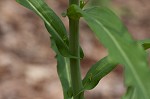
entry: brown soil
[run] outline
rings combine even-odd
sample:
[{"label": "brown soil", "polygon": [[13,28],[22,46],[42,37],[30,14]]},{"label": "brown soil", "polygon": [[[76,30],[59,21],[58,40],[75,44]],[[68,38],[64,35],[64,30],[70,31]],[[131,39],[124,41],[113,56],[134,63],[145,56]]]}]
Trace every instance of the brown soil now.
[{"label": "brown soil", "polygon": [[[44,27],[43,22],[35,14],[18,4],[13,0],[0,0],[0,99],[63,99],[61,85],[58,78],[56,70],[56,61],[54,58],[55,54],[50,47],[50,42],[48,33]],[[119,14],[131,33],[135,39],[142,39],[150,37],[150,15],[149,10],[150,12],[149,0],[113,0],[111,5],[115,11]],[[97,86],[94,90],[85,92],[86,99],[119,99],[125,91],[123,80],[122,72],[123,70],[121,66],[118,66],[115,70],[105,77],[100,81],[101,84]],[[82,62],[82,71],[83,77],[92,64],[93,64],[97,61],[103,57],[107,55],[106,49],[101,45],[88,28],[85,24],[81,24],[81,32],[80,37],[81,45],[85,53],[85,57]],[[66,9],[67,3],[65,0],[47,0],[48,3],[57,13],[60,16],[62,12]],[[62,19],[68,29],[68,18],[62,18]]]}]

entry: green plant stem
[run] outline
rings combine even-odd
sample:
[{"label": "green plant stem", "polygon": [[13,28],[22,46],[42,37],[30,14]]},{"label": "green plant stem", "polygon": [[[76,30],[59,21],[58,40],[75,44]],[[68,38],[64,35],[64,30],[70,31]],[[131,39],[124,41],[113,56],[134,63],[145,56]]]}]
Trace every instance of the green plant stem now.
[{"label": "green plant stem", "polygon": [[[75,58],[70,58],[70,65],[71,77],[72,85],[73,95],[73,99],[84,99],[83,93],[78,94],[83,88],[81,77],[80,66],[80,59],[78,58],[79,59]],[[69,19],[69,33],[70,31],[69,38],[69,43],[70,51],[72,54],[73,55],[79,57],[80,57],[79,41],[79,20],[74,20],[70,18]],[[70,4],[75,4],[79,5],[79,0],[70,0],[69,4],[72,5]]]}]

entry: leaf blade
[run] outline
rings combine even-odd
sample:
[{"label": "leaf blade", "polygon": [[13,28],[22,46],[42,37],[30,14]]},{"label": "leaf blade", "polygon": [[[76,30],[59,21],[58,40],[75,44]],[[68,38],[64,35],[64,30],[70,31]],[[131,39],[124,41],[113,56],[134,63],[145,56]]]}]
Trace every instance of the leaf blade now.
[{"label": "leaf blade", "polygon": [[[66,57],[75,58],[79,58],[79,57],[76,57],[72,55],[71,54],[69,50],[69,41],[67,32],[63,23],[61,20],[51,8],[49,7],[48,6],[43,0],[15,0],[19,3],[27,8],[28,8],[34,12],[41,17],[42,21],[43,20],[45,24],[45,26],[50,34],[53,38],[57,46],[59,51],[61,54],[62,55]],[[81,60],[84,56],[84,54],[81,47],[80,50],[80,56]]]},{"label": "leaf blade", "polygon": [[68,94],[68,91],[71,86],[70,70],[69,68],[70,68],[69,58],[66,58],[62,56],[59,52],[55,42],[51,36],[51,48],[57,53],[55,58],[57,59],[57,70],[59,78],[60,79],[63,91],[64,99],[71,99]]},{"label": "leaf blade", "polygon": [[76,5],[72,5],[70,8],[74,10],[74,13],[81,14],[81,15],[85,20],[89,26],[94,32],[96,36],[103,44],[107,49],[108,47],[109,54],[112,59],[120,64],[123,64],[125,67],[125,79],[126,86],[130,86],[137,89],[133,92],[135,93],[134,96],[136,94],[137,99],[140,99],[140,97],[143,97],[143,99],[149,99],[150,97],[150,84],[149,86],[150,81],[149,77],[150,73],[146,59],[146,54],[143,48],[137,42],[132,39],[128,32],[126,28],[115,14],[110,10],[106,8],[102,7],[95,7],[87,9],[83,11],[77,6]]},{"label": "leaf blade", "polygon": [[[130,73],[132,76],[126,76],[126,84],[127,86],[130,86],[130,85],[135,87],[138,88],[138,90],[141,90],[137,92],[136,90],[136,95],[140,97],[140,95],[144,97],[144,99],[147,99],[150,98],[149,92],[150,93],[150,90],[147,89],[148,86],[150,88],[150,86],[146,84],[147,82],[150,82],[150,81],[147,80],[146,79],[148,79],[148,76],[147,75],[149,74],[149,71],[147,71],[148,70],[148,66],[147,66],[146,57],[144,52],[140,46],[138,46],[138,44],[135,43],[135,41],[132,40],[132,38],[130,37],[130,35],[127,34],[128,32],[125,30],[125,28],[123,29],[123,31],[118,31],[118,28],[115,27],[115,26],[110,25],[107,23],[107,20],[110,20],[110,19],[107,19],[106,20],[104,19],[103,15],[100,16],[99,17],[103,17],[102,19],[101,18],[94,17],[94,15],[97,15],[97,14],[99,12],[100,13],[100,12],[104,14],[105,12],[107,12],[107,14],[109,14],[109,15],[114,17],[114,19],[112,20],[117,21],[117,17],[115,18],[115,15],[113,13],[111,13],[112,12],[107,9],[107,11],[105,9],[99,10],[97,8],[98,12],[94,14],[93,11],[90,11],[91,13],[88,12],[89,14],[88,14],[90,16],[90,19],[91,19],[91,17],[94,17],[93,20],[95,20],[95,24],[100,26],[100,27],[103,27],[101,29],[103,29],[104,31],[101,31],[101,32],[104,32],[105,34],[103,34],[101,33],[101,36],[103,35],[103,36],[106,36],[107,39],[109,39],[109,42],[103,39],[102,37],[100,37],[100,32],[99,32],[100,30],[99,31],[95,31],[97,36],[98,36],[98,37],[101,41],[108,49],[111,56],[114,58],[115,61],[118,61],[120,64],[123,64],[126,67],[126,73],[125,74],[127,75],[127,73]],[[121,22],[119,23],[119,22],[117,24],[113,24],[117,26],[121,26],[121,29],[123,26]],[[112,32],[114,30],[114,31],[117,31],[118,33],[124,32],[124,34],[122,35],[122,37],[120,36],[121,34],[118,34],[117,33],[115,34],[115,32]],[[89,17],[87,18],[87,16],[85,16],[86,17],[85,19],[87,22],[90,22],[88,21],[89,20]],[[138,71],[143,71],[143,73],[145,73],[144,75],[143,74],[139,74]],[[91,25],[90,23],[89,25],[91,28],[96,28],[92,26],[93,24]],[[136,81],[136,83],[131,80],[131,79],[134,79]],[[117,53],[120,53],[120,56],[118,55],[118,56],[116,56]],[[130,48],[130,50],[127,49],[127,47]],[[143,79],[143,77],[146,78],[146,79]],[[139,93],[141,92],[142,94]],[[90,16],[91,14],[92,16]],[[109,18],[111,18],[111,17],[109,17]],[[95,19],[97,19],[96,21]],[[125,40],[126,42],[124,42]],[[111,45],[113,45],[112,47]],[[136,51],[134,49],[136,49]]]},{"label": "leaf blade", "polygon": [[83,84],[84,90],[90,90],[94,88],[95,86],[96,88],[96,86],[100,80],[114,69],[117,65],[117,63],[113,62],[109,57],[108,55],[107,57],[105,57],[97,62],[97,63],[92,66],[87,73],[82,82]]}]

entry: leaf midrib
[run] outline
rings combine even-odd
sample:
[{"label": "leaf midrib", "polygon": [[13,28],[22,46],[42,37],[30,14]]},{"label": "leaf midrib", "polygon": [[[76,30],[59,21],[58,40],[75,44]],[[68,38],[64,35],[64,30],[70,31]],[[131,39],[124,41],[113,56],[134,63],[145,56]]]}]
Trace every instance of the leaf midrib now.
[{"label": "leaf midrib", "polygon": [[[51,27],[51,28],[55,33],[58,37],[60,41],[61,40],[63,42],[64,42],[61,38],[57,33],[55,29],[53,29],[53,28],[46,18],[42,15],[38,9],[28,0],[27,1],[30,5],[30,7],[31,5],[33,9],[39,14],[49,27]],[[41,6],[41,10],[44,11],[42,8]],[[39,2],[35,2],[38,4],[39,4]],[[48,16],[46,13],[44,14],[47,16]],[[66,46],[67,48],[69,47],[67,46]],[[66,45],[65,43],[64,45]]]},{"label": "leaf midrib", "polygon": [[[132,62],[129,60],[128,56],[125,54],[125,52],[122,50],[122,48],[120,47],[120,44],[116,41],[116,39],[113,37],[113,35],[111,35],[111,32],[109,30],[107,30],[107,28],[101,23],[97,20],[95,18],[92,20],[95,21],[96,23],[99,24],[100,26],[103,27],[104,31],[106,31],[107,35],[109,35],[109,36],[112,40],[122,55],[123,55],[123,57],[128,64],[131,70],[132,70],[132,72],[135,77],[135,78],[138,82],[140,87],[141,86],[140,88],[141,88],[142,91],[143,91],[143,94],[145,94],[145,95],[148,98],[148,95],[146,93],[148,93],[144,89],[144,87],[138,76],[137,76],[139,74],[134,70],[134,68],[132,67]],[[87,16],[86,16],[87,17]],[[91,19],[92,19],[92,18]],[[143,87],[142,86],[143,86]]]},{"label": "leaf midrib", "polygon": [[[143,94],[145,94],[145,96],[148,96],[144,93],[148,93],[146,92],[145,91],[143,88],[144,87],[138,76],[137,77],[138,74],[137,73],[132,66],[132,62],[130,61],[128,57],[119,45],[119,44],[113,36],[114,35],[111,35],[110,31],[107,30],[100,22],[96,20],[96,22],[100,24],[104,29],[106,32],[110,37],[120,52],[123,56],[123,57],[130,67],[130,68],[132,71],[135,77],[135,80],[136,78],[138,82],[141,87],[141,90],[143,90]],[[142,86],[143,86],[143,87],[142,87]]]},{"label": "leaf midrib", "polygon": [[69,85],[70,88],[71,86],[71,77],[69,67],[70,67],[67,61],[67,58],[64,57],[64,59],[66,67],[66,72]]}]

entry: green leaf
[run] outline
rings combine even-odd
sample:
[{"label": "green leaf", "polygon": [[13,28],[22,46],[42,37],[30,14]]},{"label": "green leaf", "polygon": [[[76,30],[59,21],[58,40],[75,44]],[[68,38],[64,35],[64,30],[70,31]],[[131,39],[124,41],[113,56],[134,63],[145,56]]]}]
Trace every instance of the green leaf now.
[{"label": "green leaf", "polygon": [[141,40],[137,42],[142,45],[144,48],[146,50],[150,48],[150,39],[144,39],[146,40]]},{"label": "green leaf", "polygon": [[[109,61],[111,60],[107,58],[110,56],[106,56],[108,57],[105,57],[97,62],[97,63],[92,66],[91,67],[84,78],[83,81],[84,90],[90,90],[94,88],[102,78],[113,70],[117,65],[117,64],[111,61]],[[138,41],[139,44],[143,46],[145,50],[149,48],[150,48],[150,39],[148,39],[144,40]],[[127,92],[130,93],[131,89],[133,92],[133,90],[134,89],[129,87]],[[128,99],[133,99],[131,98],[125,98]],[[96,78],[95,76],[96,74]]]},{"label": "green leaf", "polygon": [[[79,57],[72,56],[70,53],[69,49],[68,45],[69,47],[69,42],[67,32],[63,23],[60,19],[51,8],[49,8],[47,4],[43,1],[45,0],[15,0],[19,3],[33,11],[38,15],[39,15],[44,22],[47,29],[50,34],[53,38],[59,51],[61,54],[62,55],[66,57],[77,58]],[[83,51],[81,50],[80,54],[82,59],[84,56]]]},{"label": "green leaf", "polygon": [[135,95],[136,97],[136,99],[150,99],[150,80],[149,75],[150,77],[150,71],[148,67],[146,56],[146,54],[143,48],[137,42],[132,39],[128,32],[126,28],[115,14],[110,10],[106,8],[102,7],[95,7],[87,9],[84,12],[75,5],[71,5],[78,11],[75,11],[75,13],[77,12],[81,14],[89,26],[94,32],[96,36],[103,44],[107,49],[108,47],[109,55],[113,60],[114,61],[125,66],[125,83],[127,87],[135,88],[136,90],[132,92],[133,93],[128,95]]},{"label": "green leaf", "polygon": [[95,86],[96,88],[96,86],[102,78],[112,71],[117,65],[117,63],[113,62],[108,56],[104,58],[99,61],[90,68],[90,69],[87,73],[84,79],[83,80],[83,84],[84,90],[90,90],[94,88]]},{"label": "green leaf", "polygon": [[80,92],[75,95],[76,96],[82,92],[86,90],[90,90],[96,87],[100,80],[114,69],[117,65],[118,64],[113,61],[112,60],[109,56],[107,56],[100,60],[90,68],[86,75],[82,81],[83,87],[83,89],[79,91]]},{"label": "green leaf", "polygon": [[64,99],[71,99],[69,95],[68,94],[68,90],[70,89],[71,85],[70,71],[70,67],[69,58],[66,58],[62,56],[59,52],[57,47],[53,38],[51,38],[51,46],[53,50],[58,54],[56,54],[57,64],[57,69],[58,75],[60,79],[62,85],[64,97]]}]

